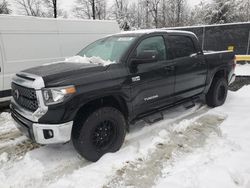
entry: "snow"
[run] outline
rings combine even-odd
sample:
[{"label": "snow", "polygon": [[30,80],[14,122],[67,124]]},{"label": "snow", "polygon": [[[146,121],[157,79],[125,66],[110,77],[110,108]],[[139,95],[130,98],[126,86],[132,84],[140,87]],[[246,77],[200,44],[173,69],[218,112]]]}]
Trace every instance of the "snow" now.
[{"label": "snow", "polygon": [[250,76],[250,64],[246,64],[242,65],[241,64],[237,64],[235,71],[236,75],[243,76]]},{"label": "snow", "polygon": [[224,113],[228,118],[222,123],[221,127],[222,135],[219,137],[213,135],[209,138],[205,147],[197,149],[193,153],[178,157],[175,160],[171,165],[174,166],[170,171],[170,167],[167,163],[164,167],[162,176],[157,182],[155,187],[159,188],[168,185],[171,187],[183,187],[200,187],[209,188],[218,187],[222,188],[235,187],[250,187],[250,165],[249,161],[250,155],[250,141],[249,137],[250,133],[250,117],[248,113],[250,104],[249,97],[250,87],[248,86],[235,93],[230,93],[228,100],[224,106],[210,110],[210,113]]},{"label": "snow", "polygon": [[8,160],[8,153],[4,152],[0,155],[0,165],[2,163],[6,163]]},{"label": "snow", "polygon": [[6,133],[11,131],[11,130],[15,129],[15,127],[12,119],[9,113],[4,112],[0,114],[0,120],[1,124],[0,125],[0,133]]},{"label": "snow", "polygon": [[81,56],[78,55],[76,56],[69,57],[64,59],[66,60],[60,61],[58,61],[50,63],[43,64],[43,66],[45,66],[55,64],[63,63],[67,62],[72,63],[80,63],[87,64],[91,63],[103,66],[107,66],[111,64],[112,64],[116,63],[113,61],[109,61],[111,60],[106,61],[102,59],[99,57],[92,56],[92,57]]},{"label": "snow", "polygon": [[116,63],[114,62],[109,60],[107,61],[104,60],[99,57],[94,57],[96,56],[91,57],[81,56],[74,56],[72,57],[67,58],[66,57],[65,62],[80,63],[92,63],[100,65],[105,66],[112,64]]},{"label": "snow", "polygon": [[[179,107],[164,112],[164,120],[151,125],[147,124],[142,121],[131,127],[130,133],[127,134],[124,145],[118,152],[107,154],[95,163],[88,162],[77,154],[71,143],[60,145],[53,145],[43,146],[35,145],[28,140],[21,140],[22,136],[17,134],[18,130],[14,126],[9,113],[4,113],[0,114],[0,140],[3,146],[0,146],[0,187],[30,187],[34,188],[39,187],[60,187],[64,188],[79,187],[148,187],[162,188],[160,187],[183,188],[197,187],[212,188],[217,187],[224,188],[243,187],[247,188],[250,187],[250,141],[249,137],[250,133],[250,121],[249,110],[250,102],[249,98],[250,90],[250,86],[246,86],[236,92],[230,92],[227,101],[223,106],[212,109],[198,104],[189,110]],[[6,138],[7,129],[14,135],[11,139]],[[20,142],[16,142],[19,138]]]},{"label": "snow", "polygon": [[142,34],[146,33],[147,34],[161,31],[164,32],[168,32],[166,30],[162,29],[138,29],[140,30],[130,31],[123,31],[119,33],[117,33],[117,35],[124,34]]},{"label": "snow", "polygon": [[137,30],[127,31],[123,31],[119,33],[115,34],[112,35],[130,34],[148,34],[156,32],[160,32],[175,33],[173,32],[184,33],[194,35],[194,33],[187,31],[177,31],[169,30],[162,28],[164,29],[143,29]]}]

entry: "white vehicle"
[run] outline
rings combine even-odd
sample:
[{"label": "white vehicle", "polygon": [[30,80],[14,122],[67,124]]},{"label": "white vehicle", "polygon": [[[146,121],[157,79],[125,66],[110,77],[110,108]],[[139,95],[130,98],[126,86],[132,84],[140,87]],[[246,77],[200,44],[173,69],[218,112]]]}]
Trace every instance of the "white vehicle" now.
[{"label": "white vehicle", "polygon": [[30,17],[18,16],[5,16],[0,16],[0,102],[9,100],[11,94],[10,85],[13,75],[21,70],[40,65],[53,61],[57,61],[69,56],[73,56],[84,47],[90,43],[109,34],[120,32],[119,27],[116,21],[90,20],[77,20],[55,19]]}]

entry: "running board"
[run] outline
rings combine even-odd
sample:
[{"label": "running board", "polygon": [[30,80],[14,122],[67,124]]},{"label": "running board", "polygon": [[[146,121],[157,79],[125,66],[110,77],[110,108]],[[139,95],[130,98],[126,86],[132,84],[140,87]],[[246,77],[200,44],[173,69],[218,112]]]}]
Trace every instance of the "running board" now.
[{"label": "running board", "polygon": [[184,108],[189,109],[194,107],[195,105],[194,101],[191,101],[187,102],[183,104]]},{"label": "running board", "polygon": [[157,113],[156,113],[148,116],[142,119],[147,123],[150,124],[152,124],[156,122],[160,121],[164,119],[163,113],[161,112]]},{"label": "running board", "polygon": [[[203,94],[199,94],[199,95],[194,96],[188,99],[185,99],[169,105],[165,106],[162,107],[155,110],[149,111],[145,113],[141,114],[133,119],[132,119],[128,122],[131,124],[135,124],[137,121],[142,120],[146,121],[147,122],[152,122],[152,120],[153,118],[155,122],[163,119],[163,117],[159,118],[154,118],[157,116],[159,117],[160,116],[159,113],[163,114],[162,113],[162,112],[171,108],[178,106],[182,106],[186,108],[191,108],[195,106],[195,101],[200,100],[203,96]],[[152,118],[147,118],[149,117],[154,117]],[[185,104],[189,104],[190,105],[185,105]],[[156,114],[157,114],[159,115],[155,115]]]}]

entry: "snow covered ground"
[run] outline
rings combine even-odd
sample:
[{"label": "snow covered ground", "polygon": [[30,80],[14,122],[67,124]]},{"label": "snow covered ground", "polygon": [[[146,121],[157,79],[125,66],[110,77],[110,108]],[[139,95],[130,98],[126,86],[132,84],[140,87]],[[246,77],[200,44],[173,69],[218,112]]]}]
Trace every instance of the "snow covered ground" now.
[{"label": "snow covered ground", "polygon": [[250,187],[250,111],[250,86],[246,86],[236,92],[230,92],[225,105],[217,108],[211,109],[206,106],[199,104],[188,110],[181,107],[175,108],[164,113],[165,119],[152,125],[148,125],[142,121],[137,123],[127,135],[125,142],[121,150],[116,153],[106,155],[95,163],[90,163],[79,156],[75,151],[71,143],[62,145],[42,146],[33,143],[20,134],[18,130],[14,127],[9,113],[3,112],[0,116],[0,188],[17,187],[34,188],[38,187],[65,188],[84,187],[88,188],[103,187],[107,188],[126,187],[139,187],[145,188],[149,187],[162,188],[168,187],[173,188],[219,188]]},{"label": "snow covered ground", "polygon": [[236,69],[235,68],[236,75],[245,76],[250,75],[250,64],[246,64],[242,65],[241,64],[237,64]]}]

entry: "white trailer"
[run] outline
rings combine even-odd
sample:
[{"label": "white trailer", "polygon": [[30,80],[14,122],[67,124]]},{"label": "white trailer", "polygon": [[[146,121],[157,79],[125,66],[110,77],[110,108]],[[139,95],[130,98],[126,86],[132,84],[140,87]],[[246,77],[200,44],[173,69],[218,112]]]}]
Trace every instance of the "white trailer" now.
[{"label": "white trailer", "polygon": [[116,21],[92,20],[74,20],[58,19],[42,18],[19,16],[0,16],[0,102],[7,101],[10,97],[11,92],[10,87],[11,79],[13,75],[21,70],[51,62],[60,60],[66,57],[74,55],[87,45],[92,42],[109,34],[120,32],[119,27]]}]

